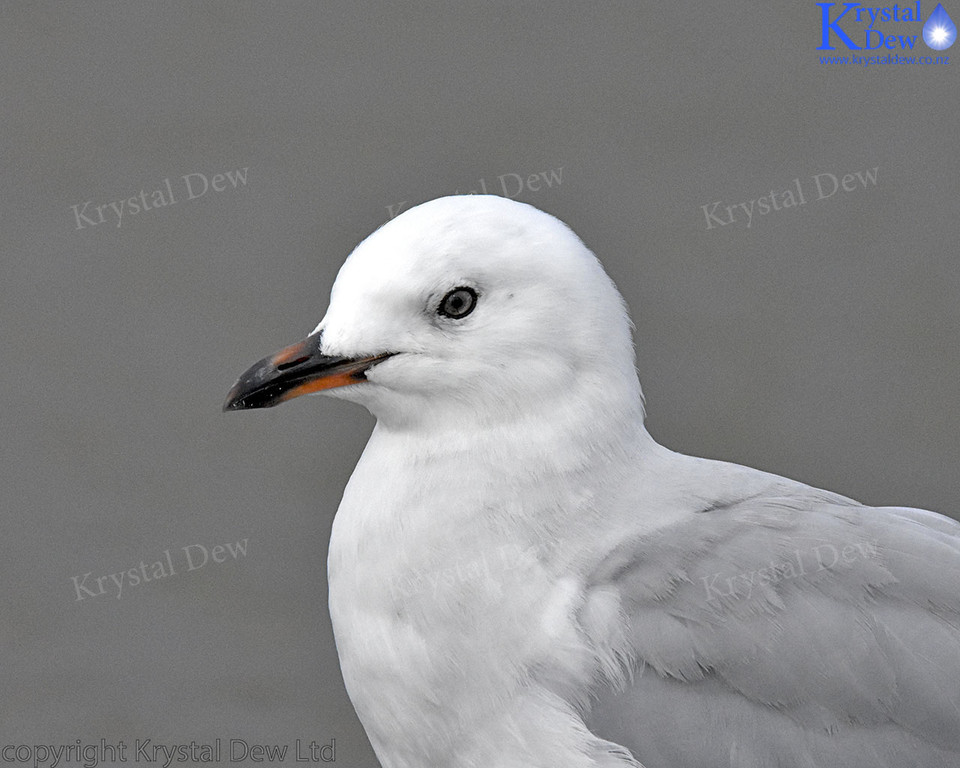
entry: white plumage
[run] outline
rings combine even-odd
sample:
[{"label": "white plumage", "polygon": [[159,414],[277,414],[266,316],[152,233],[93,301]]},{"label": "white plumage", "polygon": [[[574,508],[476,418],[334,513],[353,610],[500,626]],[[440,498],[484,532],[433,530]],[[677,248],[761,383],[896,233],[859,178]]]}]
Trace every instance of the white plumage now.
[{"label": "white plumage", "polygon": [[[365,361],[364,373],[327,392],[365,405],[378,422],[345,492],[333,526],[329,556],[330,607],[346,688],[385,768],[586,768],[642,765],[651,768],[950,768],[960,765],[960,524],[934,513],[911,509],[866,507],[843,497],[742,466],[679,455],[657,444],[646,432],[625,304],[593,255],[563,223],[526,205],[491,196],[443,198],[409,210],[361,243],[343,266],[332,292],[329,310],[312,337],[323,356]],[[462,318],[438,312],[445,296],[458,287],[475,291],[476,307]]]}]

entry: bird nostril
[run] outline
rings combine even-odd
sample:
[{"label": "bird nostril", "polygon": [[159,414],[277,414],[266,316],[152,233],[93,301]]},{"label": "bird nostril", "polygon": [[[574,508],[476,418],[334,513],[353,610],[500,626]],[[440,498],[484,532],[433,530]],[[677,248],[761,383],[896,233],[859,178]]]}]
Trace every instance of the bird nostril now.
[{"label": "bird nostril", "polygon": [[285,370],[289,368],[293,367],[310,359],[309,356],[301,356],[294,360],[277,365],[276,368],[279,371]]}]

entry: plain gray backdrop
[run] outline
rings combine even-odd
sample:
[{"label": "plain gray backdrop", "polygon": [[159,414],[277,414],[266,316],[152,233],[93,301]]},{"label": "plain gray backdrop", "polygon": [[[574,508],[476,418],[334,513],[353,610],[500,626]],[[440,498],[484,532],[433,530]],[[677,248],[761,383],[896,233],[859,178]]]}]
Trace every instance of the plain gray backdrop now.
[{"label": "plain gray backdrop", "polygon": [[[960,510],[960,288],[958,182],[958,45],[942,65],[821,65],[821,9],[808,0],[707,3],[5,2],[0,7],[2,346],[0,605],[0,745],[148,740],[166,745],[234,738],[269,744],[335,740],[338,764],[367,768],[377,764],[343,688],[326,606],[325,559],[331,520],[373,420],[355,405],[306,397],[277,409],[237,415],[219,412],[227,389],[250,363],[307,334],[321,318],[338,268],[351,249],[401,205],[484,188],[537,205],[568,222],[603,261],[631,307],[651,433],[673,449],[749,464],[874,503],[921,506],[954,515]],[[720,224],[705,214],[792,188],[799,182],[805,203]],[[163,562],[168,549],[175,573],[117,591],[106,575]],[[214,563],[212,547],[246,540],[246,553]],[[830,177],[854,179],[829,197]],[[918,34],[920,25],[890,25],[890,32]],[[142,190],[150,210],[131,211]]]}]

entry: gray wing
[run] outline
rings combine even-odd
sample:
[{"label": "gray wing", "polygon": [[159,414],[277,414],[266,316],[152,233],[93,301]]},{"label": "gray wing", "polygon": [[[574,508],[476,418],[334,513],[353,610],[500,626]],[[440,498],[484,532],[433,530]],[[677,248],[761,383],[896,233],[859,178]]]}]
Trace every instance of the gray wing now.
[{"label": "gray wing", "polygon": [[647,768],[954,768],[960,765],[960,524],[934,513],[904,508],[872,508],[808,488],[801,496],[753,498],[696,515],[688,522],[619,548],[595,575],[594,584],[618,590],[627,620],[634,674],[624,690],[601,692],[586,720],[597,735],[628,747]]}]

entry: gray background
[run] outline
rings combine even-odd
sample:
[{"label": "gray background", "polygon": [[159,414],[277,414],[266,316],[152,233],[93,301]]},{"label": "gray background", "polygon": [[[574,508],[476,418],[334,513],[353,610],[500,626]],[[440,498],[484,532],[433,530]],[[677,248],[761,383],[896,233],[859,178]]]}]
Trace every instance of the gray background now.
[{"label": "gray background", "polygon": [[[674,449],[750,464],[875,503],[910,504],[956,514],[960,497],[958,185],[958,45],[943,66],[828,66],[819,64],[820,8],[802,0],[770,3],[373,3],[3,3],[0,11],[2,322],[0,609],[0,743],[152,739],[167,744],[235,738],[273,744],[336,738],[336,762],[358,768],[377,764],[342,687],[326,606],[325,556],[332,516],[373,421],[364,411],[343,402],[307,397],[274,411],[221,415],[224,393],[247,364],[310,331],[322,315],[338,266],[356,243],[388,218],[387,206],[480,188],[508,193],[565,219],[602,259],[631,306],[652,434]],[[791,186],[799,177],[807,204],[708,230],[702,205],[733,204]],[[159,560],[170,549],[177,575],[77,602],[72,576],[109,574]],[[169,177],[177,203],[79,229],[71,205],[100,205],[160,189]],[[814,174],[860,172],[877,167],[877,185],[815,201]],[[181,548],[245,540],[247,556],[186,572]],[[182,176],[245,169],[247,184],[188,200]],[[515,177],[559,169],[561,184],[517,193]]]}]

